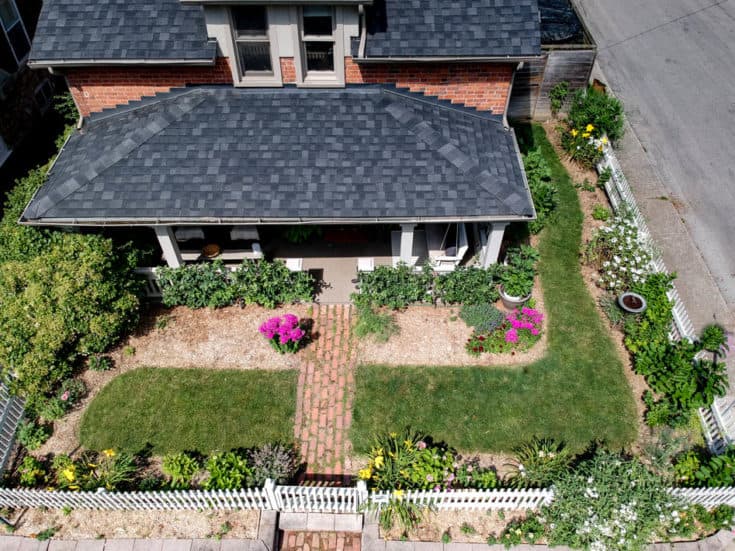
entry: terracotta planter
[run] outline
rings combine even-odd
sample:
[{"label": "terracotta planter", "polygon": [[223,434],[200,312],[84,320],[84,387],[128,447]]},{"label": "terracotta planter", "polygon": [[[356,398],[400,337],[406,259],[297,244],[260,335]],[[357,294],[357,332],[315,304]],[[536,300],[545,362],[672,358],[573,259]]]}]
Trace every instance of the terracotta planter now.
[{"label": "terracotta planter", "polygon": [[634,314],[638,314],[644,312],[647,308],[647,303],[645,298],[637,293],[629,292],[625,292],[619,296],[618,301],[619,306],[626,312]]},{"label": "terracotta planter", "polygon": [[502,284],[498,288],[501,300],[505,308],[509,310],[513,310],[519,308],[531,298],[531,293],[524,297],[518,297],[506,294],[504,291]]}]

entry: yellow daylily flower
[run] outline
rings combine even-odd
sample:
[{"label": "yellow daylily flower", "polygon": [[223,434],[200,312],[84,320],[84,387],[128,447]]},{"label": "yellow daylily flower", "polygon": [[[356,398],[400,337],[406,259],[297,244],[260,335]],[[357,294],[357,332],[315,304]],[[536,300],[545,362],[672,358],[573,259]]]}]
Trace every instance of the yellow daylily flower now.
[{"label": "yellow daylily flower", "polygon": [[403,497],[404,493],[404,491],[402,490],[396,490],[393,492],[393,496],[398,500],[401,501]]},{"label": "yellow daylily flower", "polygon": [[585,138],[589,138],[591,136],[590,132],[586,132],[582,134],[582,137]]},{"label": "yellow daylily flower", "polygon": [[75,474],[73,466],[70,467],[62,471],[62,475],[70,482],[75,480]]},{"label": "yellow daylily flower", "polygon": [[113,449],[106,449],[101,452],[107,457],[110,458],[115,456],[116,454],[115,450]]},{"label": "yellow daylily flower", "polygon": [[360,479],[364,480],[368,480],[372,476],[372,472],[370,468],[367,468],[359,470],[358,475]]},{"label": "yellow daylily flower", "polygon": [[575,137],[577,136],[579,132],[575,129],[572,129],[571,132],[570,132],[573,137]]},{"label": "yellow daylily flower", "polygon": [[599,149],[597,150],[601,152],[603,151],[603,147],[601,145],[596,149]]},{"label": "yellow daylily flower", "polygon": [[595,127],[591,124],[588,124],[585,129],[587,132],[591,132],[593,131]]},{"label": "yellow daylily flower", "polygon": [[413,443],[412,441],[407,439],[407,440],[404,441],[404,444],[407,449],[411,449],[413,445]]},{"label": "yellow daylily flower", "polygon": [[608,142],[608,138],[605,136],[604,135],[601,139],[601,143],[603,144],[607,144]]},{"label": "yellow daylily flower", "polygon": [[375,457],[374,462],[376,468],[380,468],[384,466],[384,458],[382,455],[378,455],[380,456]]},{"label": "yellow daylily flower", "polygon": [[389,435],[391,438],[396,438],[398,436],[397,432],[393,432],[389,433]]}]

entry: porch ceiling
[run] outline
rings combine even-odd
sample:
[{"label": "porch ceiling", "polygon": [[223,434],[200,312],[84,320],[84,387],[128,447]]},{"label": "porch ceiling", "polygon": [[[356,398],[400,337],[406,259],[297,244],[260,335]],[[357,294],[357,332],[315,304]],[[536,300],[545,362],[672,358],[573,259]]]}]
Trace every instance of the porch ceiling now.
[{"label": "porch ceiling", "polygon": [[337,90],[307,90],[291,88],[277,90],[195,87],[175,91],[94,116],[69,140],[49,174],[46,184],[31,201],[21,219],[24,223],[69,225],[194,223],[317,223],[488,220],[532,219],[535,215],[514,135],[503,126],[501,118],[399,90],[376,86],[363,86]]}]

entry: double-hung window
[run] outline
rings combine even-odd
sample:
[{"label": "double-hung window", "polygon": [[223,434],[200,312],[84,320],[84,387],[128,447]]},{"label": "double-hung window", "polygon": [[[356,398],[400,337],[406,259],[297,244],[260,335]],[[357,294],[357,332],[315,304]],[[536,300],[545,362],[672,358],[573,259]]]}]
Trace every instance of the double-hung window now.
[{"label": "double-hung window", "polygon": [[16,6],[14,0],[0,0],[0,26],[6,37],[15,58],[16,64],[19,65],[26,59],[30,49],[30,41],[24,25]]},{"label": "double-hung window", "polygon": [[275,66],[273,53],[272,38],[269,26],[267,6],[254,5],[231,7],[232,26],[238,67],[241,82],[246,83],[261,84],[272,83],[280,78],[280,73]]},{"label": "double-hung window", "polygon": [[299,27],[301,66],[304,83],[325,84],[338,84],[343,81],[343,75],[340,79],[339,73],[343,70],[342,48],[338,38],[336,15],[336,11],[333,6],[323,5],[310,5],[302,7],[300,11],[301,19]]}]

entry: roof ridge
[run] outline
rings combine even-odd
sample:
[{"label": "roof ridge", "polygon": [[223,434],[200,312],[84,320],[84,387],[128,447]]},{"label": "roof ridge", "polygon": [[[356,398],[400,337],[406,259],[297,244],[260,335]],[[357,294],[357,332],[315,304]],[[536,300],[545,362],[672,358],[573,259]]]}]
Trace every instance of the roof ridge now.
[{"label": "roof ridge", "polygon": [[[197,89],[199,93],[183,100],[166,106],[159,112],[151,113],[152,119],[144,127],[138,127],[121,137],[119,145],[90,164],[83,175],[69,178],[60,183],[39,200],[31,214],[37,218],[70,195],[78,191],[87,185],[95,178],[116,164],[142,145],[176,121],[180,119],[204,101],[208,94],[203,89]],[[179,96],[166,98],[170,101],[183,99]],[[163,101],[155,103],[166,103]]]}]

